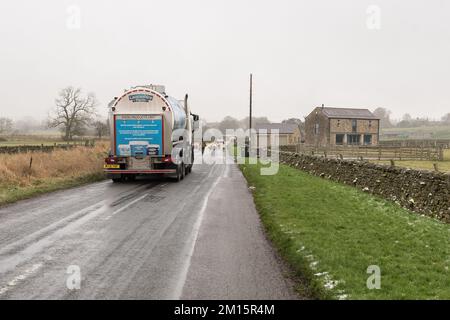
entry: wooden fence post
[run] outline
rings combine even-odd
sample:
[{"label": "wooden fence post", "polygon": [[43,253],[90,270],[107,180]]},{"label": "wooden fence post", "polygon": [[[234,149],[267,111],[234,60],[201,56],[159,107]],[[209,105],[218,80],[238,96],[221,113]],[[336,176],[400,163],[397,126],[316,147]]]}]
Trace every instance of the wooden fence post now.
[{"label": "wooden fence post", "polygon": [[29,180],[31,176],[31,171],[33,159],[31,155],[29,165],[28,175]]},{"label": "wooden fence post", "polygon": [[444,159],[444,150],[442,145],[438,147],[438,151],[439,153],[438,158],[439,156],[439,161],[443,161]]},{"label": "wooden fence post", "polygon": [[434,170],[437,172],[439,172],[439,170],[438,163],[433,163]]}]

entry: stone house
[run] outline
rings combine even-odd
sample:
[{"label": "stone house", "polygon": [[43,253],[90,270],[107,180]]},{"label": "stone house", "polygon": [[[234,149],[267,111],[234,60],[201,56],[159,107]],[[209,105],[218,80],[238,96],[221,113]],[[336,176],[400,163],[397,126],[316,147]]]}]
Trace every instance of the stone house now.
[{"label": "stone house", "polygon": [[318,146],[341,145],[377,145],[379,141],[380,120],[372,112],[367,109],[341,108],[328,107],[321,106],[314,109],[305,119],[305,144]]},{"label": "stone house", "polygon": [[[270,135],[274,134],[274,130],[278,130],[279,138],[279,146],[288,145],[295,145],[300,143],[300,139],[301,135],[299,126],[295,124],[287,123],[272,123],[268,124],[257,124],[255,127],[257,135],[258,141],[258,146],[261,139],[266,139],[268,147],[271,140]],[[260,132],[262,130],[266,130],[266,133]]]}]

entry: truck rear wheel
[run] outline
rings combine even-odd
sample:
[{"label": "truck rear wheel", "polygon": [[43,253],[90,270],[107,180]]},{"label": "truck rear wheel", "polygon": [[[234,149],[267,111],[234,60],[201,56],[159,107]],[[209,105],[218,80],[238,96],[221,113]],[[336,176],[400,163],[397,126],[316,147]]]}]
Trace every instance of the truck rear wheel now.
[{"label": "truck rear wheel", "polygon": [[188,173],[191,173],[192,172],[192,168],[194,163],[194,148],[192,148],[191,153],[191,161],[189,165],[188,166]]},{"label": "truck rear wheel", "polygon": [[177,165],[176,170],[176,175],[175,179],[177,182],[181,181],[182,178],[181,165]]},{"label": "truck rear wheel", "polygon": [[181,163],[181,169],[180,167],[181,171],[181,180],[184,179],[186,172],[186,167],[184,163],[185,162]]},{"label": "truck rear wheel", "polygon": [[124,178],[122,177],[118,177],[116,178],[112,178],[113,183],[119,183],[124,181]]}]

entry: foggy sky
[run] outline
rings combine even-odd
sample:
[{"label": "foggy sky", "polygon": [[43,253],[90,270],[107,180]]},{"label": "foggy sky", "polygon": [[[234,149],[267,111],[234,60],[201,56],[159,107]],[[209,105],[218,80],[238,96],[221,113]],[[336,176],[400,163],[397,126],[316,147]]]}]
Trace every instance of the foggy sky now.
[{"label": "foggy sky", "polygon": [[[415,116],[438,118],[450,111],[450,3],[445,0],[372,0],[257,1],[235,0],[217,1],[213,0],[115,1],[108,0],[36,1],[17,0],[0,2],[0,97],[0,115],[18,118],[31,115],[39,119],[44,118],[52,105],[59,89],[71,85],[96,93],[100,103],[99,110],[106,115],[106,103],[132,85],[153,83],[165,85],[167,93],[181,99],[188,91],[192,110],[210,121],[216,121],[228,115],[243,119],[248,113],[248,75],[254,73],[254,116],[266,116],[275,122],[290,117],[304,118],[315,106],[322,104],[340,107],[384,107],[392,110],[395,119],[407,112]],[[366,11],[370,4],[380,7],[380,29],[369,29],[366,25],[369,15]],[[73,5],[80,9],[80,29],[73,26]]]}]

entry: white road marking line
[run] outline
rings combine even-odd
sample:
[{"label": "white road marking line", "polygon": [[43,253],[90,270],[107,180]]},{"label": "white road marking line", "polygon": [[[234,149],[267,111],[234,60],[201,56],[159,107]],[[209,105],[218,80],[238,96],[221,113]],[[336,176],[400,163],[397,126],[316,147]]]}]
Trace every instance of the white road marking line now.
[{"label": "white road marking line", "polygon": [[0,295],[2,295],[18,284],[22,281],[24,280],[34,273],[44,265],[41,263],[37,263],[28,269],[22,274],[13,278],[11,281],[9,281],[5,287],[0,288]]},{"label": "white road marking line", "polygon": [[195,247],[199,233],[201,225],[208,202],[210,196],[212,192],[223,176],[219,175],[214,182],[210,189],[205,196],[200,210],[196,221],[193,226],[193,231],[192,238],[189,244],[188,255],[184,264],[181,270],[180,278],[174,290],[174,299],[180,299],[182,294],[183,290],[187,277],[188,272],[191,264],[191,259],[193,255]]}]

